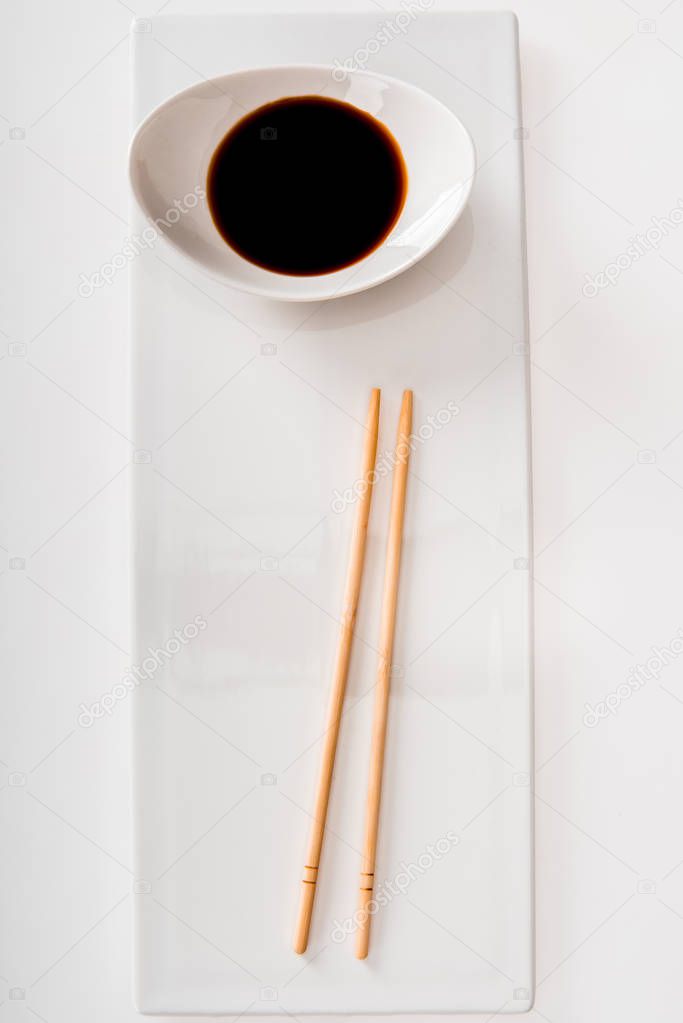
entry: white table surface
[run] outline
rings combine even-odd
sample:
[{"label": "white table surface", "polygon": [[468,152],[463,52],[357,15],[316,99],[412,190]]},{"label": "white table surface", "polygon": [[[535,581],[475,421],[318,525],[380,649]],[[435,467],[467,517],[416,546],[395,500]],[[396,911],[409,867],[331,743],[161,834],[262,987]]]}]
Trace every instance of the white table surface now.
[{"label": "white table surface", "polygon": [[[662,241],[634,261],[628,241],[674,210],[681,195],[680,97],[683,86],[683,18],[678,1],[521,2],[512,5],[520,17],[524,93],[533,378],[536,566],[536,747],[538,994],[532,1017],[556,1022],[670,1020],[680,1005],[680,950],[683,939],[683,845],[679,782],[683,760],[683,659],[663,651],[666,664],[591,728],[584,708],[605,699],[683,628],[683,408],[680,403],[683,228],[672,223]],[[78,726],[79,704],[91,704],[120,680],[127,658],[127,486],[133,449],[127,438],[127,283],[125,270],[87,299],[78,285],[120,250],[128,231],[125,162],[129,118],[127,37],[132,8],[114,0],[50,4],[43,0],[6,10],[1,40],[0,163],[4,228],[0,300],[0,376],[3,386],[2,537],[8,567],[0,577],[4,611],[2,711],[0,715],[0,1021],[124,1021],[135,1017],[130,998],[130,920],[134,881],[130,871],[127,707],[120,705],[94,729]],[[622,268],[614,283],[588,298],[583,284],[621,255]],[[166,11],[194,10],[170,0]],[[201,10],[230,9],[217,1]]]}]

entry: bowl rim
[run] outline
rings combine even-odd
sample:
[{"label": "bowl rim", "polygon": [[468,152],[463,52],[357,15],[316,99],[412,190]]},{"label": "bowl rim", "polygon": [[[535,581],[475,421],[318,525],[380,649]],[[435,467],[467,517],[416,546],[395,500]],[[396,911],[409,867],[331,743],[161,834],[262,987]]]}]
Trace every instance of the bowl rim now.
[{"label": "bowl rim", "polygon": [[[309,293],[285,294],[272,287],[241,283],[227,273],[211,272],[192,256],[170,234],[160,233],[163,238],[209,278],[246,293],[281,301],[304,302],[320,302],[357,294],[393,279],[419,262],[443,240],[462,214],[468,202],[478,169],[476,148],[470,132],[456,112],[426,90],[415,84],[387,74],[361,69],[345,70],[345,77],[378,79],[420,95],[441,108],[458,123],[468,150],[472,171],[462,184],[463,192],[459,205],[434,240],[391,270],[356,287],[343,285],[324,294]],[[250,66],[207,78],[174,93],[151,110],[138,125],[129,141],[127,162],[128,178],[135,202],[145,218],[150,219],[137,182],[133,163],[136,148],[143,133],[159,115],[174,105],[180,98],[204,85],[210,85],[246,74],[279,71],[318,71],[332,74],[334,67],[328,64],[294,62],[290,63]],[[402,213],[392,231],[377,248],[356,263],[329,274],[310,275],[310,280],[317,281],[325,279],[334,280],[335,276],[363,264],[384,247],[401,220]],[[250,263],[237,253],[237,257],[257,268],[266,280],[270,278],[282,281],[294,280],[301,282],[304,277],[277,273]]]}]

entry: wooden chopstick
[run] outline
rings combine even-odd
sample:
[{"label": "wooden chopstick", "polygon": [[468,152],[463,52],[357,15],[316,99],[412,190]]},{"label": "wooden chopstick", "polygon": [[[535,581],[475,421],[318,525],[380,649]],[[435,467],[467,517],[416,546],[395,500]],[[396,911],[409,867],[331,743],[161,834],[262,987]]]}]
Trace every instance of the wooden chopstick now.
[{"label": "wooden chopstick", "polygon": [[403,396],[397,435],[390,515],[380,632],[379,655],[372,735],[369,780],[366,808],[365,831],[361,865],[356,952],[357,959],[364,959],[368,955],[371,913],[367,910],[373,898],[375,864],[378,832],[384,754],[390,685],[390,677],[395,627],[398,588],[412,422],[412,391],[406,390]]},{"label": "wooden chopstick", "polygon": [[362,478],[366,487],[359,493],[351,545],[339,634],[322,755],[318,779],[313,817],[309,835],[307,856],[302,878],[299,908],[293,944],[294,951],[301,954],[306,950],[309,935],[334,764],[360,589],[364,560],[368,524],[373,487],[379,423],[380,389],[372,389],[366,423],[366,432],[362,462]]}]

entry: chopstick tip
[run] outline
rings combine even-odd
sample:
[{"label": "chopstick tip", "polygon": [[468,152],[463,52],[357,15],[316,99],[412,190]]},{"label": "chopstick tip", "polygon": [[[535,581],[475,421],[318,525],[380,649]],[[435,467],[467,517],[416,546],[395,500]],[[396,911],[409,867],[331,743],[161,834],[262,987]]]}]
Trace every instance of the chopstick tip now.
[{"label": "chopstick tip", "polygon": [[[381,393],[379,388],[373,388],[371,391],[369,406],[368,410],[367,427],[372,433],[377,433],[379,426],[380,402],[380,395]],[[373,462],[374,465],[374,457]]]},{"label": "chopstick tip", "polygon": [[413,391],[406,389],[403,393],[403,397],[400,415],[399,434],[408,434],[412,426],[413,406]]}]

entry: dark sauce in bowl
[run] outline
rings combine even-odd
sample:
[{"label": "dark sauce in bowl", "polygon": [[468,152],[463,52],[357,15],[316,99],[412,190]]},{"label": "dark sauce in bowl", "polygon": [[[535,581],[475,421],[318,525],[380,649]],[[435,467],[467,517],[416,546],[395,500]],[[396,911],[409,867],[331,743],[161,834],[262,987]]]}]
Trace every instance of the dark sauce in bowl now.
[{"label": "dark sauce in bowl", "polygon": [[271,272],[300,276],[322,275],[345,268],[363,259],[382,244],[398,220],[404,204],[407,187],[407,174],[400,148],[388,129],[372,116],[348,103],[313,95],[286,98],[261,106],[237,122],[219,144],[209,164],[207,187],[208,204],[215,225],[224,240],[245,259]]}]

